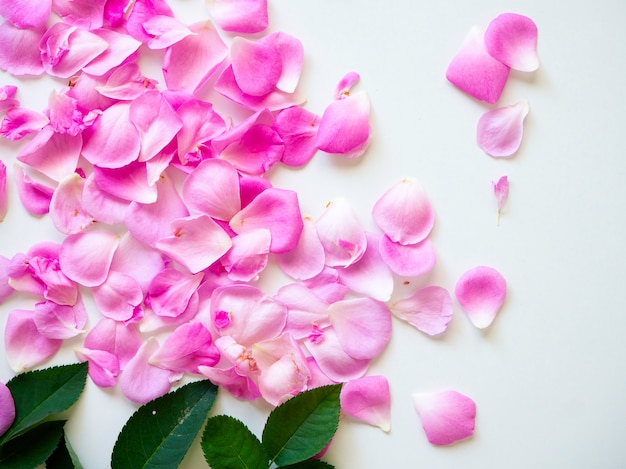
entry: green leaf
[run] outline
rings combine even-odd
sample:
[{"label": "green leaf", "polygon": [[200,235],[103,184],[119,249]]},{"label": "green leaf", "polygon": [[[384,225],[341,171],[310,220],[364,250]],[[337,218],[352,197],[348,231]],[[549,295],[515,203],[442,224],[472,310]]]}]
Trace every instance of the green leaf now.
[{"label": "green leaf", "polygon": [[0,467],[4,469],[33,469],[43,464],[54,451],[62,437],[65,421],[58,420],[45,422],[38,425],[0,446]]},{"label": "green leaf", "polygon": [[7,385],[10,390],[14,400],[16,413],[14,422],[0,440],[0,445],[18,436],[39,423],[51,415],[65,411],[78,399],[85,386],[87,374],[87,362],[48,368],[29,372],[18,375],[9,381]]},{"label": "green leaf", "polygon": [[119,435],[113,449],[111,464],[113,469],[127,469],[177,467],[181,462],[206,419],[207,415],[215,400],[218,387],[206,379],[185,385],[173,392],[169,393],[142,406],[131,416]]},{"label": "green leaf", "polygon": [[64,432],[63,437],[59,442],[55,450],[46,461],[46,469],[84,469],[78,458]]},{"label": "green leaf", "polygon": [[339,418],[341,384],[336,384],[316,388],[306,391],[290,399],[276,408],[270,413],[263,432],[262,443],[269,455],[270,459],[278,465],[289,465],[311,458],[324,448],[336,432]]},{"label": "green leaf", "polygon": [[214,469],[266,469],[269,465],[269,459],[260,441],[242,422],[232,417],[224,415],[218,415],[209,419],[203,432],[201,444],[207,463]]},{"label": "green leaf", "polygon": [[323,461],[315,459],[310,459],[291,465],[278,467],[277,469],[333,469],[335,467]]}]

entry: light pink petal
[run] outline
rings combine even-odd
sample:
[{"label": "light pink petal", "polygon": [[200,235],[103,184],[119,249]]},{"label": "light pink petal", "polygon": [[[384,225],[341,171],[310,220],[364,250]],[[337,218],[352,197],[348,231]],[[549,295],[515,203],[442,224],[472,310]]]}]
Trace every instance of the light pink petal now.
[{"label": "light pink petal", "polygon": [[14,372],[19,373],[23,372],[43,363],[49,359],[60,349],[62,342],[60,339],[51,339],[46,337],[39,332],[34,320],[34,312],[27,310],[14,310],[9,312],[4,333],[4,340],[7,360],[9,365]]},{"label": "light pink petal", "polygon": [[433,245],[429,238],[415,244],[405,245],[395,243],[384,234],[380,240],[379,248],[381,257],[394,273],[406,277],[414,277],[425,274],[431,270],[436,263],[436,253]]},{"label": "light pink petal", "polygon": [[9,389],[4,383],[0,382],[0,437],[4,434],[12,424],[15,418],[15,406],[13,398]]},{"label": "light pink petal", "polygon": [[163,71],[167,87],[171,90],[182,90],[193,93],[201,87],[216,71],[226,58],[228,54],[228,49],[211,22],[203,21],[190,26],[190,30],[195,33],[186,37],[168,48],[164,60]]},{"label": "light pink petal", "polygon": [[449,293],[445,288],[437,286],[428,286],[419,289],[409,296],[396,301],[390,305],[391,312],[397,317],[407,322],[421,331],[432,336],[439,334],[445,331],[452,317],[453,311],[452,299]]},{"label": "light pink petal", "polygon": [[276,255],[277,263],[284,272],[291,277],[298,280],[307,279],[314,277],[320,273],[324,267],[325,261],[325,254],[314,223],[310,217],[303,217],[303,230],[296,246],[290,251]]},{"label": "light pink petal", "polygon": [[8,110],[2,121],[0,129],[0,134],[4,137],[11,140],[20,140],[25,136],[32,133],[37,132],[44,128],[49,122],[48,116],[40,112],[24,108],[17,107]]},{"label": "light pink petal", "polygon": [[475,426],[476,405],[472,399],[458,392],[450,390],[441,392],[417,393],[412,394],[413,404],[421,420],[422,426],[430,443],[439,446],[449,445],[455,442],[469,437],[473,434]]},{"label": "light pink petal", "polygon": [[508,66],[493,58],[486,50],[482,30],[474,26],[470,31],[458,53],[453,58],[446,71],[446,79],[462,91],[479,100],[492,104],[496,103],[499,99],[506,83],[510,70]]},{"label": "light pink petal", "polygon": [[146,292],[152,279],[162,270],[165,268],[165,260],[160,252],[139,241],[128,232],[121,239],[111,264],[111,271],[122,273],[131,277],[137,281],[143,291]]},{"label": "light pink petal", "polygon": [[215,0],[210,3],[212,17],[219,27],[225,31],[244,33],[257,33],[265,30],[268,26],[268,11],[267,0]]},{"label": "light pink petal", "polygon": [[293,93],[296,89],[301,73],[304,60],[304,51],[301,41],[294,37],[283,32],[276,32],[267,35],[260,39],[259,43],[270,45],[279,53],[282,64],[280,76],[276,84],[276,88],[287,93]]},{"label": "light pink petal", "polygon": [[33,318],[39,332],[46,337],[52,339],[66,339],[74,337],[84,332],[83,329],[87,321],[87,312],[81,300],[72,306],[66,305],[60,305],[50,301],[36,303]]},{"label": "light pink petal", "polygon": [[383,376],[365,376],[360,378],[344,383],[341,390],[340,399],[342,412],[351,417],[380,428],[387,433],[390,429],[391,417],[391,398],[388,380]]},{"label": "light pink petal", "polygon": [[82,139],[80,135],[74,136],[64,133],[55,133],[50,126],[47,126],[32,139],[18,154],[17,159],[56,181],[60,181],[74,173],[77,166],[82,145]]},{"label": "light pink petal", "polygon": [[63,241],[59,255],[60,267],[67,277],[84,286],[93,287],[100,285],[106,280],[113,255],[119,243],[119,235],[102,229],[97,230],[87,230],[69,236]]},{"label": "light pink petal", "polygon": [[328,303],[317,296],[309,289],[299,283],[293,283],[284,286],[279,290],[275,297],[276,300],[284,304],[288,310],[287,320],[285,330],[296,339],[302,339],[308,337],[311,332],[314,328],[327,328],[330,324],[330,320],[328,316]]},{"label": "light pink petal", "polygon": [[[83,133],[84,145],[82,151],[83,156],[91,163],[103,168],[119,168],[127,165],[138,158],[140,150],[140,134],[130,118],[131,103],[121,102],[106,109],[95,122],[92,126],[87,128]],[[116,138],[111,138],[112,134]]]},{"label": "light pink petal", "polygon": [[105,317],[118,321],[127,321],[132,319],[136,314],[144,297],[141,287],[137,281],[131,276],[111,270],[105,282],[98,286],[93,288],[92,291],[96,306],[99,312]]},{"label": "light pink petal", "polygon": [[360,260],[344,268],[337,269],[340,281],[352,290],[358,293],[364,294],[380,301],[388,301],[391,296],[394,286],[394,280],[391,270],[381,257],[379,250],[380,235],[369,232],[366,232],[367,248]]},{"label": "light pink petal", "polygon": [[146,302],[157,315],[169,317],[176,317],[185,312],[192,296],[196,291],[202,280],[203,274],[188,274],[172,268],[166,268],[155,277],[150,284],[147,297]]},{"label": "light pink petal", "polygon": [[169,371],[149,364],[149,358],[159,349],[159,344],[155,338],[152,337],[145,341],[137,353],[130,361],[122,373],[120,378],[120,382],[123,393],[130,400],[140,404],[144,404],[165,394],[169,391],[171,386],[170,379],[171,372]]},{"label": "light pink petal", "polygon": [[253,201],[234,216],[229,223],[230,227],[237,233],[241,233],[262,228],[268,229],[271,234],[271,240],[270,251],[274,253],[281,253],[293,249],[297,243],[303,228],[303,223],[296,192],[290,190],[275,188],[269,188],[257,196]]},{"label": "light pink petal", "polygon": [[210,217],[206,215],[198,215],[174,220],[171,224],[171,234],[157,241],[156,247],[187,268],[190,272],[195,273],[208,268],[229,250],[232,245],[231,237]]},{"label": "light pink petal", "polygon": [[219,352],[213,343],[211,334],[207,328],[200,322],[194,321],[182,325],[175,330],[172,334],[168,336],[157,352],[151,356],[150,363],[159,367],[173,371],[180,371],[192,373],[199,373],[198,366],[212,366],[216,365],[220,357]]},{"label": "light pink petal", "polygon": [[[44,71],[38,46],[44,30],[34,29],[18,29],[6,20],[0,26],[0,42],[2,46],[0,49],[0,69],[4,70],[13,75],[19,76],[26,75],[41,75]],[[12,0],[5,0],[6,3]]]},{"label": "light pink petal", "polygon": [[94,167],[94,179],[99,188],[118,198],[136,203],[149,204],[156,202],[158,195],[158,189],[156,184],[150,184],[146,163],[137,162],[133,162],[125,166],[117,168]]},{"label": "light pink petal", "polygon": [[57,13],[66,23],[79,26],[91,30],[96,28],[100,28],[103,24],[103,17],[105,0],[53,0],[53,11]]},{"label": "light pink petal", "polygon": [[7,170],[6,166],[2,160],[0,160],[0,222],[2,222],[7,214],[8,206],[7,179]]},{"label": "light pink petal", "polygon": [[479,120],[477,127],[477,142],[480,148],[492,157],[510,157],[514,155],[521,145],[523,134],[523,123],[525,118],[529,111],[528,100],[522,100],[512,105],[491,110],[483,114]]},{"label": "light pink petal", "polygon": [[92,75],[101,76],[118,66],[136,52],[141,43],[128,35],[108,29],[95,29],[90,31],[105,41],[108,45],[106,50],[88,64],[83,67],[83,71]]},{"label": "light pink petal", "polygon": [[48,106],[46,114],[50,120],[50,124],[54,131],[60,133],[66,133],[72,136],[76,136],[82,131],[85,126],[84,121],[85,117],[82,112],[78,108],[78,101],[66,93],[58,93],[53,90],[50,95],[48,101]]},{"label": "light pink petal", "polygon": [[164,49],[178,42],[189,35],[193,34],[188,27],[173,17],[165,15],[157,15],[142,24],[146,33],[153,37],[146,43],[150,49]]},{"label": "light pink petal", "polygon": [[117,381],[117,377],[120,371],[119,359],[114,355],[108,352],[100,350],[92,350],[85,348],[78,348],[74,350],[77,357],[81,362],[88,361],[88,372],[90,377],[97,386],[104,388],[111,387],[115,385]]},{"label": "light pink petal", "polygon": [[329,306],[328,313],[340,344],[347,354],[356,359],[370,360],[378,356],[385,348],[391,337],[392,322],[390,310],[384,303],[368,297],[362,297],[335,302]]},{"label": "light pink petal", "polygon": [[327,204],[325,210],[315,223],[319,237],[326,254],[326,265],[333,267],[337,266],[346,267],[359,260],[363,255],[366,249],[367,241],[365,233],[353,209],[345,199],[337,198]]},{"label": "light pink petal", "polygon": [[227,272],[230,279],[235,281],[250,282],[257,278],[267,265],[271,240],[271,235],[269,229],[260,229],[242,233],[232,238],[232,247],[225,253],[220,262]]},{"label": "light pink petal", "polygon": [[434,212],[425,192],[419,183],[413,178],[406,178],[390,187],[375,204],[372,211],[372,217],[381,230],[393,241],[402,244],[415,244],[426,238],[434,226]]},{"label": "light pink petal", "polygon": [[236,398],[246,400],[254,400],[262,396],[255,382],[247,376],[244,376],[238,373],[235,366],[225,369],[204,366],[200,366],[199,371],[214,383],[227,391]]},{"label": "light pink petal", "polygon": [[509,182],[507,176],[502,176],[497,183],[493,183],[494,194],[496,198],[497,203],[498,223],[499,221],[501,212],[505,204],[508,197],[509,191]]},{"label": "light pink petal", "polygon": [[275,126],[284,143],[284,151],[281,160],[285,165],[298,167],[306,164],[314,155],[317,150],[316,143],[316,137],[319,124],[319,116],[299,106],[292,106],[279,112],[276,117]]},{"label": "light pink petal", "polygon": [[88,333],[85,338],[84,347],[93,350],[98,350],[108,352],[118,359],[120,369],[124,369],[128,363],[135,355],[142,343],[141,337],[133,324],[128,325],[108,318],[102,318]]},{"label": "light pink petal", "polygon": [[95,176],[93,173],[85,180],[82,197],[83,207],[97,222],[109,224],[115,224],[123,222],[127,208],[130,204],[130,201],[122,199],[100,189],[95,180]]},{"label": "light pink petal", "polygon": [[504,303],[507,288],[506,281],[502,275],[496,269],[486,266],[477,266],[465,272],[458,280],[455,287],[455,294],[459,303],[474,325],[479,328],[487,328],[492,322]]},{"label": "light pink petal", "polygon": [[361,156],[365,151],[369,143],[371,132],[369,121],[370,111],[370,101],[366,92],[362,91],[340,100],[335,101],[326,108],[320,121],[316,142],[318,148],[326,153],[337,154],[350,158]]},{"label": "light pink petal", "polygon": [[65,234],[75,234],[89,227],[95,220],[85,209],[83,205],[82,198],[85,180],[76,173],[72,173],[61,181],[55,190],[50,203],[50,217],[56,229]]},{"label": "light pink petal", "polygon": [[241,208],[241,204],[238,172],[233,165],[226,161],[218,159],[208,159],[201,162],[195,170],[188,175],[183,185],[182,196],[187,206],[191,209],[223,221],[229,221]]},{"label": "light pink petal", "polygon": [[27,0],[2,0],[0,3],[0,16],[8,20],[15,26],[22,29],[29,28],[36,28],[44,26],[51,12],[52,0],[42,0],[34,2]]},{"label": "light pink petal", "polygon": [[537,69],[540,63],[536,54],[538,33],[537,27],[533,20],[526,16],[514,13],[504,13],[492,20],[485,31],[484,38],[486,49],[491,56],[513,69],[525,72],[531,72]]},{"label": "light pink petal", "polygon": [[235,79],[240,89],[245,93],[254,96],[264,96],[274,89],[282,73],[282,62],[281,57],[278,51],[273,45],[259,41],[254,41],[238,36],[233,39],[231,47],[231,60]]},{"label": "light pink petal", "polygon": [[21,166],[15,164],[14,169],[14,175],[19,198],[22,204],[28,212],[34,215],[43,215],[48,213],[51,198],[54,192],[54,188],[40,183],[33,180],[25,173]]}]

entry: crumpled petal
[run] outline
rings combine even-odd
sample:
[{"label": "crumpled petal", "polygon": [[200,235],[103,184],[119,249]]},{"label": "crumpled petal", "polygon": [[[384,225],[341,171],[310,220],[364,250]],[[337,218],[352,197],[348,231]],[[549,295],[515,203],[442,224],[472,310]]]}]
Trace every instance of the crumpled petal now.
[{"label": "crumpled petal", "polygon": [[225,31],[241,33],[257,33],[263,31],[268,27],[268,11],[267,0],[213,0],[209,4],[212,17],[221,29]]},{"label": "crumpled petal", "polygon": [[396,301],[390,305],[391,312],[397,317],[407,322],[421,331],[432,336],[439,334],[445,331],[453,315],[453,308],[451,296],[445,288],[437,286],[427,286],[417,290],[409,296]]},{"label": "crumpled petal", "polygon": [[415,277],[427,273],[433,268],[436,263],[436,253],[433,245],[428,237],[418,243],[414,244],[403,245],[399,243],[395,243],[384,234],[380,239],[379,249],[381,257],[394,273],[406,277]]},{"label": "crumpled petal", "polygon": [[85,182],[83,178],[76,173],[73,173],[61,181],[55,190],[50,203],[50,217],[56,229],[65,234],[74,234],[84,230],[92,224],[95,220],[84,208],[82,198]]},{"label": "crumpled petal", "polygon": [[303,217],[303,228],[297,244],[293,249],[287,252],[276,255],[276,259],[279,266],[286,274],[295,279],[309,279],[316,276],[323,270],[325,263],[325,252],[317,233],[315,225],[310,217]]},{"label": "crumpled petal", "polygon": [[170,377],[172,373],[168,370],[149,364],[150,357],[159,349],[159,343],[154,337],[150,337],[142,345],[135,356],[130,361],[122,373],[120,379],[121,388],[125,396],[130,400],[140,404],[144,404],[165,394],[169,391],[171,386]]},{"label": "crumpled petal", "polygon": [[480,329],[488,327],[492,323],[503,304],[506,296],[507,285],[504,277],[496,269],[486,266],[477,266],[465,272],[458,280],[455,287],[455,295],[461,306],[473,324]]},{"label": "crumpled petal", "polygon": [[492,20],[485,31],[484,38],[486,49],[491,56],[513,69],[525,72],[535,71],[540,66],[536,51],[537,47],[538,30],[533,20],[526,16],[514,13],[504,13]]},{"label": "crumpled petal", "polygon": [[14,400],[10,391],[8,387],[4,383],[0,382],[0,436],[2,436],[11,426],[15,418],[15,407]]},{"label": "crumpled petal", "polygon": [[[6,20],[0,26],[0,42],[2,46],[0,49],[0,68],[15,76],[30,75],[41,75],[44,71],[41,55],[39,49],[39,43],[44,31],[39,29],[18,29]],[[9,2],[12,0],[5,0]]]},{"label": "crumpled petal", "polygon": [[74,306],[64,305],[59,305],[51,301],[42,302],[36,303],[33,318],[39,332],[46,337],[52,339],[66,339],[74,337],[84,332],[83,329],[87,321],[87,312],[82,301],[79,300]]},{"label": "crumpled petal", "polygon": [[326,255],[326,265],[333,267],[339,266],[346,267],[359,260],[363,255],[367,246],[367,241],[365,233],[351,205],[343,198],[337,198],[327,204],[323,213],[315,222],[319,238],[324,248]]},{"label": "crumpled petal", "polygon": [[482,30],[477,27],[473,27],[468,34],[460,50],[453,58],[446,71],[446,79],[462,91],[479,100],[492,104],[498,101],[502,93],[509,75],[510,68],[506,65],[492,57],[486,50]]},{"label": "crumpled petal", "polygon": [[0,3],[0,16],[11,22],[15,26],[20,29],[31,28],[38,28],[44,26],[51,12],[52,0],[39,0],[34,2],[27,0],[2,0]]},{"label": "crumpled petal", "polygon": [[483,114],[479,120],[477,127],[477,140],[479,147],[492,157],[510,157],[514,155],[521,145],[523,134],[523,123],[525,118],[529,111],[528,100],[523,100],[511,105],[491,110]]},{"label": "crumpled petal", "polygon": [[45,113],[49,118],[51,127],[58,133],[66,133],[72,136],[76,136],[81,133],[85,126],[85,120],[86,118],[78,107],[78,100],[70,96],[66,93],[58,93],[53,90],[50,95],[48,101],[48,107]]},{"label": "crumpled petal", "polygon": [[365,376],[349,381],[343,384],[341,391],[340,398],[341,408],[342,412],[351,417],[377,427],[386,432],[389,432],[391,420],[391,399],[389,383],[386,377],[382,376]]},{"label": "crumpled petal", "polygon": [[471,398],[455,391],[450,390],[440,392],[416,393],[412,395],[414,406],[421,420],[422,426],[430,443],[439,446],[449,445],[455,442],[469,437],[473,434],[475,426],[476,405]]}]

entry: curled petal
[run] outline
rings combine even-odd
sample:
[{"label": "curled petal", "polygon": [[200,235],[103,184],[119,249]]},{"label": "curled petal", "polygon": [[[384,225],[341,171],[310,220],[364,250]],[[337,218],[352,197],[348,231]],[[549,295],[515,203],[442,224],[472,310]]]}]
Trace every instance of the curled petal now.
[{"label": "curled petal", "polygon": [[349,72],[340,80],[335,89],[335,100],[343,99],[349,96],[351,88],[360,80],[360,75],[356,72]]},{"label": "curled petal", "polygon": [[488,111],[480,117],[477,127],[477,140],[479,147],[492,157],[509,157],[515,154],[519,148],[523,137],[523,126],[524,120],[529,111],[528,100],[522,100],[512,105]]},{"label": "curled petal", "polygon": [[381,257],[394,273],[407,277],[415,277],[427,273],[433,268],[436,263],[436,253],[433,245],[429,238],[415,244],[403,245],[399,243],[395,243],[387,236],[383,235],[380,240],[379,248]]},{"label": "curled petal", "polygon": [[0,382],[0,437],[4,434],[12,424],[15,418],[15,406],[13,398],[9,389],[4,383]]},{"label": "curled petal", "polygon": [[482,31],[477,27],[473,26],[460,50],[451,61],[446,72],[446,79],[462,91],[479,100],[492,104],[498,101],[502,93],[511,69],[506,65],[492,57],[486,50]]},{"label": "curled petal", "polygon": [[52,0],[43,0],[35,2],[24,0],[2,0],[0,3],[0,16],[8,20],[15,26],[22,29],[29,28],[36,28],[44,26],[51,12]]},{"label": "curled petal", "polygon": [[387,433],[390,429],[391,413],[391,398],[388,380],[383,376],[366,376],[350,381],[343,384],[340,396],[341,410],[347,415],[351,417],[380,428]]},{"label": "curled petal", "polygon": [[55,190],[50,203],[50,216],[54,225],[61,233],[68,234],[72,234],[77,233],[87,228],[94,222],[94,218],[84,209],[82,199],[85,180],[76,173],[73,173],[61,181]]},{"label": "curled petal", "polygon": [[267,0],[215,0],[210,3],[212,16],[219,27],[225,31],[244,33],[257,33],[265,30],[268,26],[268,11]]},{"label": "curled petal", "polygon": [[485,31],[484,39],[486,48],[491,56],[513,69],[525,72],[531,72],[537,69],[540,63],[536,54],[538,33],[537,27],[533,20],[526,16],[514,13],[504,13],[492,20]]},{"label": "curled petal", "polygon": [[325,210],[315,223],[319,237],[326,254],[326,265],[333,267],[338,266],[346,267],[359,260],[363,255],[366,249],[367,241],[365,233],[353,209],[345,199],[337,198],[327,204]]},{"label": "curled petal", "polygon": [[171,372],[150,364],[149,360],[152,355],[157,352],[159,345],[156,339],[152,337],[145,341],[136,354],[130,361],[121,375],[120,382],[122,390],[128,399],[137,403],[144,404],[167,393],[171,386],[170,378]]},{"label": "curled petal", "polygon": [[222,134],[226,129],[226,124],[223,118],[215,111],[210,103],[195,99],[190,99],[179,106],[176,110],[182,121],[183,126],[177,135],[177,148],[179,157],[184,164],[190,158],[188,155],[196,154],[203,145]]},{"label": "curled petal", "polygon": [[496,269],[486,266],[477,266],[465,272],[459,279],[455,287],[455,294],[459,303],[474,325],[479,328],[486,328],[492,323],[503,304],[505,299],[507,286],[504,278]]},{"label": "curled petal", "polygon": [[445,288],[437,286],[427,286],[416,291],[408,297],[399,300],[393,303],[390,307],[392,313],[397,317],[407,322],[421,331],[429,335],[436,335],[445,331],[452,317],[453,311],[452,300],[449,293]]},{"label": "curled petal", "polygon": [[507,176],[502,176],[497,183],[493,183],[494,194],[496,198],[497,204],[498,221],[499,221],[501,212],[505,204],[508,197],[509,191],[509,182]]},{"label": "curled petal", "polygon": [[18,373],[31,369],[43,363],[53,356],[60,348],[62,343],[62,339],[53,339],[46,337],[39,332],[34,320],[34,311],[22,310],[14,310],[9,313],[6,324],[4,335],[4,340],[6,352],[6,358],[12,370]]},{"label": "curled petal", "polygon": [[412,398],[414,406],[421,420],[422,426],[430,443],[439,446],[449,445],[455,442],[469,437],[473,434],[475,425],[476,405],[472,399],[458,392],[450,390],[441,392],[423,393],[413,393]]}]

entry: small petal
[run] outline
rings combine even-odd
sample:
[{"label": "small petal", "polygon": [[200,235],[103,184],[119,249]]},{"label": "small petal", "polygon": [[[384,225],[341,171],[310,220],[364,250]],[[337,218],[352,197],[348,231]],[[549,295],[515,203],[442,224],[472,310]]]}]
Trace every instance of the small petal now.
[{"label": "small petal", "polygon": [[477,126],[477,140],[479,147],[492,157],[510,157],[514,155],[521,145],[523,134],[523,126],[524,120],[529,111],[528,100],[522,100],[512,105],[491,110],[482,115]]},{"label": "small petal", "polygon": [[449,293],[445,288],[437,286],[428,286],[419,289],[409,296],[399,300],[390,305],[391,312],[397,317],[407,322],[421,331],[431,336],[439,334],[445,331],[452,317],[453,311],[452,300]]},{"label": "small petal", "polygon": [[243,33],[257,33],[265,30],[268,26],[268,11],[267,0],[213,0],[210,4],[212,17],[221,29],[225,31]]},{"label": "small petal", "polygon": [[343,384],[340,396],[341,408],[342,412],[351,417],[380,428],[387,433],[390,429],[391,413],[391,398],[388,380],[383,376],[366,376],[350,381]]},{"label": "small petal", "polygon": [[152,281],[149,288],[146,301],[155,313],[160,316],[173,317],[179,316],[185,312],[192,296],[196,291],[202,280],[203,274],[188,274],[172,268],[167,268],[158,274]]},{"label": "small petal", "polygon": [[6,138],[12,140],[20,140],[25,136],[32,133],[37,132],[44,128],[49,122],[48,117],[43,113],[29,109],[16,107],[8,110],[2,121],[0,129],[0,134]]},{"label": "small petal", "polygon": [[416,410],[420,417],[423,428],[430,443],[438,446],[449,445],[455,442],[469,437],[473,434],[475,425],[476,405],[472,399],[460,393],[451,391],[424,393],[413,393],[412,398]]},{"label": "small petal", "polygon": [[38,330],[34,320],[34,311],[22,310],[12,310],[8,316],[4,333],[4,340],[6,352],[6,358],[12,370],[17,373],[23,372],[43,363],[49,359],[60,349],[62,342],[60,339],[51,339],[41,334]]},{"label": "small petal", "polygon": [[9,429],[13,422],[15,418],[15,407],[14,400],[10,391],[8,387],[4,383],[0,382],[0,437]]},{"label": "small petal", "polygon": [[538,33],[537,27],[533,20],[523,15],[512,13],[504,13],[492,20],[486,29],[484,39],[486,48],[491,56],[513,69],[525,72],[535,71],[540,64],[536,53]]},{"label": "small petal", "polygon": [[209,331],[202,323],[195,321],[180,325],[164,342],[156,353],[151,356],[150,363],[159,367],[173,371],[180,371],[192,373],[199,373],[198,366],[212,366],[216,365],[220,357],[219,352],[213,343],[211,335]]},{"label": "small petal", "polygon": [[459,303],[474,325],[479,328],[486,328],[492,323],[503,304],[506,296],[507,285],[505,279],[498,271],[493,268],[485,266],[477,266],[464,273],[459,279],[455,287],[455,294]]},{"label": "small petal", "polygon": [[482,31],[477,27],[473,27],[468,34],[460,50],[451,61],[446,72],[446,79],[462,91],[479,100],[492,104],[498,101],[502,93],[511,69],[506,65],[492,57],[486,50]]},{"label": "small petal", "polygon": [[395,243],[387,236],[383,235],[380,240],[379,248],[381,257],[394,273],[406,277],[415,277],[429,272],[436,265],[436,253],[433,245],[429,238],[426,238],[421,242],[414,244],[403,245],[399,243]]},{"label": "small petal", "polygon": [[23,170],[21,166],[15,165],[15,170],[14,174],[19,198],[22,204],[28,212],[34,215],[43,215],[49,212],[50,201],[55,189],[48,186],[32,180]]}]

